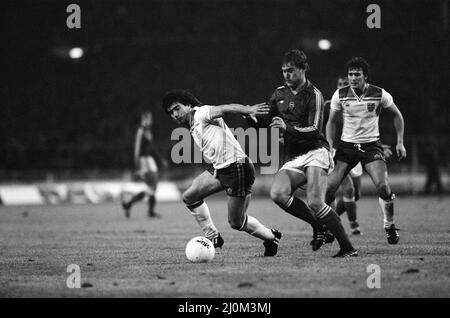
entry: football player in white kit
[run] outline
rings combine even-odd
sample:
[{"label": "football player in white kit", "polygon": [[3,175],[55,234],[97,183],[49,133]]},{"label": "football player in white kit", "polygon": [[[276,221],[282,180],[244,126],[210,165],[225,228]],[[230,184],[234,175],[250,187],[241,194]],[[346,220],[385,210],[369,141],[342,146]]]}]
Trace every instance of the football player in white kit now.
[{"label": "football player in white kit", "polygon": [[228,220],[231,227],[236,230],[243,231],[264,241],[265,251],[263,256],[273,256],[277,254],[278,244],[282,234],[277,230],[267,228],[256,219],[246,213],[251,195],[251,189],[255,179],[255,171],[252,163],[224,121],[222,116],[227,113],[236,113],[248,116],[253,116],[267,114],[269,110],[268,105],[264,103],[251,106],[247,106],[239,104],[230,104],[217,106],[203,105],[191,92],[184,90],[174,90],[167,93],[163,99],[162,107],[178,124],[188,127],[195,142],[201,150],[205,159],[212,163],[213,169],[209,169],[194,179],[192,184],[182,195],[183,200],[189,210],[204,232],[205,236],[213,242],[215,247],[222,247],[224,241],[212,220],[209,209],[204,199],[214,193],[225,190],[228,198]]},{"label": "football player in white kit", "polygon": [[[357,207],[356,203],[361,195],[361,177],[363,173],[363,169],[360,162],[358,163],[343,180],[335,195],[335,209],[337,214],[341,215],[346,212],[349,221],[352,235],[362,235],[357,218]],[[339,89],[349,85],[348,79],[347,75],[342,75],[338,77],[337,84],[337,89]],[[324,103],[324,122],[326,127],[330,111],[330,99]],[[335,134],[334,144],[340,138],[341,130]],[[331,149],[334,157],[335,149]],[[343,124],[339,121],[339,127]]]},{"label": "football player in white kit", "polygon": [[[335,158],[336,164],[334,170],[328,179],[327,195],[326,202],[331,203],[334,199],[335,192],[344,178],[354,166],[361,162],[365,170],[369,175],[377,189],[379,197],[379,203],[384,216],[384,226],[389,244],[397,244],[399,240],[398,230],[394,223],[394,201],[395,196],[388,183],[387,166],[383,147],[381,143],[378,124],[380,112],[384,109],[392,113],[397,137],[396,152],[400,160],[406,157],[406,150],[403,143],[404,129],[404,122],[402,114],[394,103],[391,95],[383,89],[368,83],[369,71],[369,64],[363,58],[355,57],[345,64],[350,85],[337,90],[332,96],[330,115],[327,125],[327,138],[333,148],[337,148]],[[342,113],[343,121],[343,128],[340,142],[337,147],[333,143],[336,132],[336,125],[338,121],[337,113]]]}]

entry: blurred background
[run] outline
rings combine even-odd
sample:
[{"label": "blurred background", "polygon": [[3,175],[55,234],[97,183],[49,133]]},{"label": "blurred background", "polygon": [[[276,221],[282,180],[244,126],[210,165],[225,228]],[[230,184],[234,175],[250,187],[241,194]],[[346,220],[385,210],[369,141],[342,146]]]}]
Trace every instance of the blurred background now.
[{"label": "blurred background", "polygon": [[[337,76],[344,72],[344,63],[353,56],[364,56],[372,66],[371,83],[382,87],[392,94],[405,119],[405,145],[408,151],[408,158],[400,163],[395,156],[389,160],[390,175],[422,176],[413,188],[416,193],[425,192],[426,175],[431,177],[436,186],[429,191],[438,191],[438,178],[442,184],[442,192],[448,190],[449,148],[449,5],[449,0],[359,1],[339,0],[289,1],[224,0],[80,1],[16,1],[6,0],[0,5],[3,35],[1,67],[0,183],[4,184],[74,180],[128,179],[133,168],[134,138],[142,110],[152,110],[155,120],[153,131],[162,153],[170,160],[171,146],[170,135],[175,126],[161,108],[161,99],[166,91],[175,88],[189,88],[203,103],[214,104],[237,102],[248,104],[267,101],[274,89],[282,84],[281,59],[284,53],[293,48],[305,50],[311,67],[308,77],[328,100],[335,90]],[[390,144],[394,150],[396,139],[392,118],[382,112],[380,124],[382,142]],[[175,180],[192,177],[195,170],[172,164],[171,169],[162,172],[162,179]],[[66,7],[73,2],[81,7],[81,28],[68,29]],[[365,11],[372,2],[381,7],[381,28],[369,29],[365,21],[372,14]],[[247,125],[239,116],[230,116],[227,121],[231,127]]]}]

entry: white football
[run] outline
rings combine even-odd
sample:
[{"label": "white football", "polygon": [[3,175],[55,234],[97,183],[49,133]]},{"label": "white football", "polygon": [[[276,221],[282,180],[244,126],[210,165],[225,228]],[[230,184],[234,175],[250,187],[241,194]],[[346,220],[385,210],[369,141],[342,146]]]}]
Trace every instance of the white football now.
[{"label": "white football", "polygon": [[203,262],[207,262],[211,261],[214,257],[215,253],[215,249],[213,243],[205,237],[199,236],[190,240],[186,246],[186,250],[185,250],[187,258],[192,262],[197,263]]}]

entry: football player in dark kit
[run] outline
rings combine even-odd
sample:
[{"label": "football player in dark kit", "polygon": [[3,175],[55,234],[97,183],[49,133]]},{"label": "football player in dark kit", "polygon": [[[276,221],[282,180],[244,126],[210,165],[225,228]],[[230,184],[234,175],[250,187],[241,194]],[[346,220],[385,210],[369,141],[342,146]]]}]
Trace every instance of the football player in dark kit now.
[{"label": "football player in dark kit", "polygon": [[[284,139],[284,164],[276,174],[274,178],[270,193],[272,199],[277,205],[290,214],[307,222],[312,226],[314,233],[311,244],[314,251],[319,249],[326,239],[326,231],[324,225],[331,231],[336,238],[340,246],[340,251],[332,257],[344,257],[357,256],[358,252],[353,247],[341,223],[340,219],[333,209],[325,203],[325,195],[327,184],[327,177],[334,167],[328,143],[322,132],[323,116],[323,98],[321,93],[306,77],[306,73],[309,69],[305,53],[298,50],[291,50],[285,54],[282,63],[282,69],[285,85],[278,87],[272,95],[269,102],[270,110],[269,114],[264,117],[258,117],[258,126],[270,124],[272,128],[279,128],[281,134]],[[293,195],[294,191],[302,185],[306,185],[307,203]]]},{"label": "football player in dark kit", "polygon": [[144,111],[141,115],[141,124],[138,129],[135,137],[134,154],[134,164],[137,170],[136,175],[138,179],[142,180],[146,183],[148,190],[137,193],[128,201],[122,201],[122,206],[124,210],[126,218],[130,218],[130,210],[134,204],[142,200],[147,196],[148,198],[148,217],[153,218],[161,216],[154,211],[156,200],[155,196],[158,182],[158,169],[157,160],[162,166],[167,167],[167,162],[160,153],[155,143],[152,131],[153,117],[152,113],[149,111]]}]

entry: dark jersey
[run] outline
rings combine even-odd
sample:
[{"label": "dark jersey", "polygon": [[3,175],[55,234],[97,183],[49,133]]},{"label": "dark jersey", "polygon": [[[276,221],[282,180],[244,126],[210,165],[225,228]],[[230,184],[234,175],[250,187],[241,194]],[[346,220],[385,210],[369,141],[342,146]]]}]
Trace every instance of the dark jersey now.
[{"label": "dark jersey", "polygon": [[158,157],[159,154],[154,142],[152,133],[147,131],[147,133],[144,128],[139,128],[137,135],[137,138],[139,138],[138,142],[140,142],[139,152],[138,156],[140,157],[149,156]]},{"label": "dark jersey", "polygon": [[328,100],[324,102],[324,106],[323,121],[322,133],[326,136],[326,126],[329,118],[330,112],[330,106],[331,102],[332,101]]},{"label": "dark jersey", "polygon": [[270,112],[265,119],[266,125],[275,116],[281,117],[287,126],[284,136],[284,145],[285,159],[289,159],[306,153],[312,150],[324,147],[330,149],[322,130],[323,122],[323,97],[320,91],[308,80],[300,91],[295,95],[292,92],[289,87],[285,86],[278,87],[272,95],[269,101]]}]

